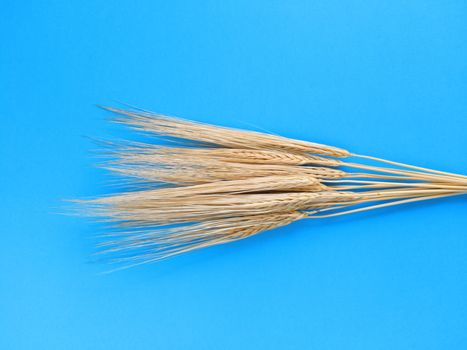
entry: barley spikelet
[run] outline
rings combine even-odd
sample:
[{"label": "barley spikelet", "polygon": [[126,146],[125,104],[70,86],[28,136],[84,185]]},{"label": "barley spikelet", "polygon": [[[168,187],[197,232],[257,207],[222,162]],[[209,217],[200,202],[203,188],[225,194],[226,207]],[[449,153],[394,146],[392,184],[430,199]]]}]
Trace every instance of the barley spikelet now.
[{"label": "barley spikelet", "polygon": [[230,148],[261,149],[281,150],[301,152],[339,157],[346,157],[350,154],[345,150],[338,148],[320,144],[286,138],[278,136],[256,132],[220,127],[201,123],[197,123],[177,118],[165,116],[159,114],[136,111],[129,111],[113,108],[106,108],[119,114],[119,118],[115,119],[119,123],[125,124],[137,129],[163,136],[167,136],[182,139],[202,142],[211,145],[215,145]]},{"label": "barley spikelet", "polygon": [[131,178],[135,178],[151,182],[158,182],[182,185],[187,185],[241,179],[246,179],[254,177],[281,176],[312,176],[317,178],[330,179],[335,179],[345,177],[346,173],[337,169],[321,167],[300,167],[276,165],[252,164],[221,162],[214,160],[207,161],[192,159],[192,163],[182,163],[177,160],[173,160],[168,164],[133,165],[129,164],[114,166],[104,166],[109,170]]},{"label": "barley spikelet", "polygon": [[317,178],[309,176],[293,176],[272,176],[225,181],[188,186],[164,188],[135,192],[129,192],[112,196],[105,197],[91,201],[96,204],[109,204],[123,202],[134,201],[139,199],[156,200],[162,198],[179,198],[184,199],[191,196],[200,195],[230,194],[253,193],[283,191],[298,190],[311,192],[324,191],[327,187],[319,181]]},{"label": "barley spikelet", "polygon": [[189,148],[165,147],[142,143],[136,144],[117,147],[111,154],[117,158],[113,163],[116,164],[129,164],[136,165],[141,164],[145,165],[156,164],[186,163],[195,160],[211,161],[216,160],[231,163],[264,164],[275,165],[316,165],[333,167],[340,166],[341,162],[337,160],[313,155],[278,151],[273,150],[240,149],[218,148]]},{"label": "barley spikelet", "polygon": [[148,263],[183,253],[198,249],[230,242],[249,237],[258,233],[286,225],[306,217],[307,214],[296,211],[267,215],[249,215],[238,217],[230,217],[217,220],[213,219],[208,221],[175,227],[122,232],[117,238],[104,243],[102,253],[118,255],[113,261],[125,263],[125,267]]},{"label": "barley spikelet", "polygon": [[211,218],[215,219],[246,215],[256,215],[306,209],[311,205],[359,200],[360,195],[349,192],[324,191],[322,192],[300,192],[245,194],[238,195],[232,194],[192,195],[188,197],[148,196],[143,192],[136,195],[112,197],[106,202],[102,199],[90,204],[100,205],[94,207],[95,213],[129,225],[136,222],[138,226],[153,226],[207,220]]}]

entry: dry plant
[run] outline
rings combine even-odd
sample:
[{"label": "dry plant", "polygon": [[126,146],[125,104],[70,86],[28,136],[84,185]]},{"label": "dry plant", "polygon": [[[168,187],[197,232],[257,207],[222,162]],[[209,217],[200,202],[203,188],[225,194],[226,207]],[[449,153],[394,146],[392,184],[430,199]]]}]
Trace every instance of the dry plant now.
[{"label": "dry plant", "polygon": [[[197,249],[240,239],[305,218],[324,218],[401,204],[467,193],[467,176],[438,171],[351,153],[344,149],[257,132],[240,130],[199,123],[138,110],[126,110],[104,107],[116,114],[114,121],[141,131],[160,140],[171,142],[171,146],[150,143],[134,142],[106,143],[105,155],[111,157],[101,166],[123,176],[130,189],[120,193],[80,202],[87,208],[87,213],[111,224],[116,229],[108,233],[109,238],[102,244],[102,252],[118,254],[112,259],[130,266],[154,261]],[[370,161],[377,165],[367,165]]]}]

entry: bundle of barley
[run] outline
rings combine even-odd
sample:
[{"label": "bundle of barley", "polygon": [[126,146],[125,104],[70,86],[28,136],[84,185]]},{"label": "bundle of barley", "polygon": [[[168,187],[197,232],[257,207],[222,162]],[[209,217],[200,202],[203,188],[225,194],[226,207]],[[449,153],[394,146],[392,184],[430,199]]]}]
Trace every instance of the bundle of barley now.
[{"label": "bundle of barley", "polygon": [[[150,262],[193,250],[240,239],[305,218],[324,218],[406,203],[467,193],[467,176],[433,170],[350,153],[344,149],[257,132],[233,129],[193,122],[138,110],[126,110],[106,108],[117,114],[116,122],[175,143],[170,147],[152,143],[128,142],[113,144],[109,151],[113,158],[103,165],[108,169],[121,175],[133,186],[132,190],[82,202],[92,209],[92,214],[112,223],[118,230],[112,232],[113,238],[103,243],[105,253],[118,253],[114,260],[132,265]],[[357,161],[363,159],[379,163],[371,166]],[[343,159],[353,157],[357,162],[348,162]]]}]

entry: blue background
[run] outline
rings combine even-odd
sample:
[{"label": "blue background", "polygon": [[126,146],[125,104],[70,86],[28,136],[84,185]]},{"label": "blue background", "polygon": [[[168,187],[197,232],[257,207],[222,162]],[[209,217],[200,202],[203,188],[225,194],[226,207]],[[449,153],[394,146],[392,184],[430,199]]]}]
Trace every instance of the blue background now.
[{"label": "blue background", "polygon": [[287,136],[344,147],[353,151],[454,172],[466,173],[467,127],[467,3],[463,1],[337,1],[2,1],[0,28],[0,157],[1,179],[0,312],[0,349],[463,349],[467,348],[467,205],[465,197],[428,202],[321,221],[303,221],[247,240],[108,275],[101,275],[109,266],[88,262],[98,227],[85,219],[60,215],[62,199],[89,196],[109,191],[107,174],[93,166],[92,143],[86,137],[129,137],[128,133],[107,123],[108,114],[93,105],[97,103],[115,105],[119,101],[164,113],[230,126],[270,131]]}]

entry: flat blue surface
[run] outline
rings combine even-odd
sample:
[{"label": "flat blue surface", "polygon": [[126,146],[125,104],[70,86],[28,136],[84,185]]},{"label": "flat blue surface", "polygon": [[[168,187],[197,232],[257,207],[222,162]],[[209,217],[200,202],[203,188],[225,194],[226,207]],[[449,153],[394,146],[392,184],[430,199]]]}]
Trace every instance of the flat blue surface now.
[{"label": "flat blue surface", "polygon": [[93,105],[97,103],[115,105],[120,101],[164,113],[225,125],[258,130],[344,147],[352,151],[454,172],[467,173],[467,21],[466,1],[336,1],[49,1],[3,2],[0,26],[0,155],[1,184],[0,307],[0,349],[467,349],[467,198],[440,200],[322,221],[305,221],[232,244],[205,250],[156,264],[101,276],[108,266],[89,262],[97,226],[80,218],[59,215],[63,199],[95,195],[109,190],[107,174],[93,167],[92,142],[82,136],[123,137],[129,134],[107,123],[108,114]]}]

